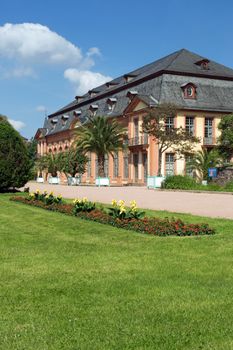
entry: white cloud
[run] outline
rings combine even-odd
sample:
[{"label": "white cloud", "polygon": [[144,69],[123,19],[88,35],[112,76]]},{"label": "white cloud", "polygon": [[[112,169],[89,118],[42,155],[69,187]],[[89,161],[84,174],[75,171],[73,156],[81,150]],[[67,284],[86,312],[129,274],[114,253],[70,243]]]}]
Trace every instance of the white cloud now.
[{"label": "white cloud", "polygon": [[112,80],[112,77],[103,75],[101,73],[93,72],[86,70],[82,71],[74,68],[70,68],[65,70],[64,75],[65,78],[75,85],[77,94],[83,94],[87,92],[87,91],[100,85],[103,84],[108,81]]},{"label": "white cloud", "polygon": [[21,121],[14,120],[12,119],[8,119],[8,120],[13,127],[18,131],[25,127],[26,126],[25,123],[24,123]]},{"label": "white cloud", "polygon": [[[70,81],[75,86],[76,92],[82,94],[87,92],[88,90],[104,83],[112,78],[97,72],[89,71],[95,64],[95,58],[102,56],[98,47],[90,47],[84,55],[80,48],[47,27],[37,23],[27,23],[15,24],[7,23],[0,27],[0,58],[5,64],[3,70],[1,67],[0,78],[14,78],[31,77],[36,78],[40,71],[41,66],[59,66],[64,73],[64,77]],[[42,113],[42,109],[37,111]]]},{"label": "white cloud", "polygon": [[36,107],[36,111],[39,112],[45,113],[47,110],[47,108],[45,106],[41,105],[40,105]]},{"label": "white cloud", "polygon": [[5,71],[4,75],[3,73],[3,77],[7,79],[10,78],[16,78],[29,77],[36,78],[37,76],[37,75],[32,68],[28,67],[17,67],[19,68],[14,68],[7,71]]},{"label": "white cloud", "polygon": [[52,31],[47,27],[40,24],[31,23],[13,24],[8,23],[0,27],[0,56],[12,59],[20,60],[24,62],[61,64],[75,65],[80,63],[83,59],[83,56],[80,48],[76,46],[55,32]]},{"label": "white cloud", "polygon": [[101,53],[99,49],[100,48],[94,47],[90,48],[89,48],[84,59],[80,68],[83,70],[87,69],[95,65],[95,61],[94,58],[95,56],[100,57],[101,55]]},{"label": "white cloud", "polygon": [[100,48],[94,47],[90,48],[89,49],[87,52],[87,56],[90,56],[88,57],[96,55],[98,56],[101,56],[101,53],[99,49]]}]

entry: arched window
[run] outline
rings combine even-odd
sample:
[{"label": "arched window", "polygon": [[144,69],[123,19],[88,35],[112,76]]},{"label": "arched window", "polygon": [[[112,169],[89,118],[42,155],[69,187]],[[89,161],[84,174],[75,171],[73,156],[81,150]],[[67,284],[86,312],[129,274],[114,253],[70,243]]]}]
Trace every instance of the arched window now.
[{"label": "arched window", "polygon": [[184,84],[181,86],[183,93],[183,97],[186,99],[196,99],[196,94],[197,96],[196,90],[197,88],[195,84],[191,83],[186,83],[188,84]]}]

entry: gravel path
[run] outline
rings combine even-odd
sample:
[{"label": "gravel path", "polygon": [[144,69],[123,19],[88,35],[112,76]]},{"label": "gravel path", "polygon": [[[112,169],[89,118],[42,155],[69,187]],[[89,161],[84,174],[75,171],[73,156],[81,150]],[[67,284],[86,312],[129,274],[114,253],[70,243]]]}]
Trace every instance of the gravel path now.
[{"label": "gravel path", "polygon": [[37,189],[51,191],[52,191],[56,194],[60,194],[65,198],[69,198],[86,197],[91,200],[104,203],[110,203],[114,198],[115,200],[124,199],[128,205],[131,200],[136,200],[138,207],[146,209],[163,210],[180,213],[190,213],[196,215],[211,217],[219,217],[233,219],[233,195],[227,194],[178,192],[154,190],[149,190],[145,187],[100,187],[102,188],[87,186],[70,186],[60,185],[38,184],[34,182],[31,182],[24,187],[30,187],[30,192]]}]

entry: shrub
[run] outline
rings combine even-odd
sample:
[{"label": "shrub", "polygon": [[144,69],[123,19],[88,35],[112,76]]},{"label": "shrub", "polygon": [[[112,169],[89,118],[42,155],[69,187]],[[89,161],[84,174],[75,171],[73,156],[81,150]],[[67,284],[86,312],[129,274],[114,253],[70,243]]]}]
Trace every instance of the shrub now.
[{"label": "shrub", "polygon": [[162,188],[169,189],[185,189],[183,190],[190,189],[197,189],[198,187],[197,183],[196,182],[192,177],[179,175],[173,175],[175,176],[170,176],[165,179],[162,184]]},{"label": "shrub", "polygon": [[32,164],[29,158],[28,151],[25,142],[18,132],[10,125],[6,118],[0,115],[0,192],[6,191],[13,188],[19,188],[25,185],[30,178],[31,172],[31,168]]},{"label": "shrub", "polygon": [[126,208],[125,203],[123,200],[118,201],[114,200],[112,202],[112,207],[109,208],[109,210],[108,214],[114,218],[123,219],[139,219],[143,217],[145,213],[145,212],[138,210],[137,206],[136,201],[131,201],[130,204],[130,208]]},{"label": "shrub", "polygon": [[95,209],[95,203],[90,201],[85,197],[81,199],[76,199],[73,201],[74,207],[74,213],[75,215],[80,212],[89,212]]},{"label": "shrub", "polygon": [[225,189],[219,185],[218,184],[213,182],[209,182],[207,186],[199,185],[199,188],[205,190],[205,189],[209,191],[222,191]]},{"label": "shrub", "polygon": [[187,224],[180,220],[174,220],[155,218],[150,218],[146,217],[142,219],[128,218],[122,219],[111,216],[107,213],[102,210],[98,209],[94,209],[90,211],[81,211],[74,213],[74,205],[68,204],[63,203],[59,205],[55,203],[48,205],[42,201],[33,199],[32,201],[27,198],[18,196],[16,197],[12,197],[11,200],[22,203],[29,204],[42,208],[53,211],[55,211],[69,215],[75,215],[80,218],[87,220],[93,221],[104,224],[108,224],[120,228],[122,228],[152,235],[165,236],[169,236],[173,235],[178,236],[188,236],[207,235],[211,235],[216,232],[207,225],[209,224]]},{"label": "shrub", "polygon": [[233,180],[232,180],[228,182],[227,182],[225,186],[224,185],[224,189],[226,189],[228,191],[233,191]]},{"label": "shrub", "polygon": [[43,193],[38,190],[37,190],[34,192],[30,193],[28,197],[26,198],[30,201],[41,201],[45,203],[46,205],[57,204],[61,204],[62,202],[62,195],[54,196],[53,192],[50,192],[48,195],[47,191],[44,191]]}]

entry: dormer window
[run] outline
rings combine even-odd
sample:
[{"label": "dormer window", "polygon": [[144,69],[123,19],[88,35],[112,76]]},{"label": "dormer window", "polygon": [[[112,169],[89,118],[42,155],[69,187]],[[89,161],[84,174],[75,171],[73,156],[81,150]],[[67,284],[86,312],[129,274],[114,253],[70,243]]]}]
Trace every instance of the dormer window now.
[{"label": "dormer window", "polygon": [[53,118],[51,121],[52,128],[53,130],[58,122],[58,119],[57,118]]},{"label": "dormer window", "polygon": [[96,94],[100,91],[94,90],[89,90],[88,93],[90,97],[92,97],[96,96]]},{"label": "dormer window", "polygon": [[209,62],[211,62],[207,59],[203,59],[201,60],[196,62],[195,64],[199,66],[202,70],[208,70],[209,68]]},{"label": "dormer window", "polygon": [[91,104],[89,108],[90,111],[93,116],[95,116],[98,109],[98,105],[96,104]]},{"label": "dormer window", "polygon": [[128,91],[126,96],[131,100],[134,98],[132,97],[134,97],[139,93],[135,90],[130,90],[132,91]]},{"label": "dormer window", "polygon": [[186,83],[188,84],[183,84],[181,87],[183,91],[183,97],[186,99],[196,99],[196,88],[197,88],[195,84],[191,83]]},{"label": "dormer window", "polygon": [[64,115],[61,117],[62,125],[62,126],[66,126],[65,125],[67,122],[69,118],[69,115]]},{"label": "dormer window", "polygon": [[116,98],[108,98],[107,101],[108,110],[111,112],[114,110],[117,100]]},{"label": "dormer window", "polygon": [[82,111],[80,110],[75,110],[73,113],[74,116],[77,117],[81,115],[82,113]]},{"label": "dormer window", "polygon": [[127,83],[134,79],[137,75],[135,74],[126,74],[124,75],[125,83]]},{"label": "dormer window", "polygon": [[75,100],[76,99],[78,103],[82,102],[84,98],[83,96],[75,96]]},{"label": "dormer window", "polygon": [[107,88],[111,88],[119,84],[113,81],[110,82],[107,82],[106,84]]}]

